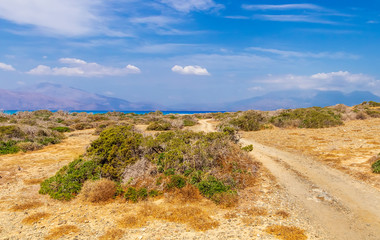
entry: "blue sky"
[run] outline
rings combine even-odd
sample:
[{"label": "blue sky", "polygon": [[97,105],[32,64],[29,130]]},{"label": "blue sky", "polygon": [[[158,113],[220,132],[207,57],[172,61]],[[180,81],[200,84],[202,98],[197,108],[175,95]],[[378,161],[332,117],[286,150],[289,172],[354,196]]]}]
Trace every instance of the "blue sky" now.
[{"label": "blue sky", "polygon": [[180,103],[227,102],[262,95],[271,91],[294,89],[314,89],[343,91],[368,90],[380,96],[380,7],[376,0],[358,1],[349,0],[341,1],[292,1],[272,0],[260,1],[248,0],[244,1],[194,0],[37,0],[0,0],[0,88],[9,89],[23,88],[41,82],[57,83],[132,101],[146,101],[169,105]]}]

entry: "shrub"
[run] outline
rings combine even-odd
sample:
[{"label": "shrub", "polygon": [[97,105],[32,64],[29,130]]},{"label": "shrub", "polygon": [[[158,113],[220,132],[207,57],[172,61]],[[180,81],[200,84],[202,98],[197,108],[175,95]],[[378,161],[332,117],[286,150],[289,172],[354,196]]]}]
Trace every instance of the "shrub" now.
[{"label": "shrub", "polygon": [[126,200],[136,203],[137,202],[140,200],[144,200],[148,198],[148,192],[146,188],[143,188],[137,189],[133,187],[129,187],[125,193],[124,198],[125,196]]},{"label": "shrub", "polygon": [[179,175],[172,175],[170,181],[167,186],[169,189],[172,188],[183,188],[186,184],[186,179],[183,177]]},{"label": "shrub", "polygon": [[60,132],[69,132],[72,130],[68,127],[53,127],[52,130]]},{"label": "shrub", "polygon": [[380,153],[377,157],[377,161],[376,159],[375,161],[372,165],[372,169],[374,173],[380,173]]},{"label": "shrub", "polygon": [[88,157],[93,159],[101,168],[102,176],[119,182],[123,173],[127,165],[135,163],[139,159],[141,154],[142,134],[132,131],[132,126],[115,126],[115,127],[104,130],[98,139],[93,142],[87,152]]},{"label": "shrub", "polygon": [[240,148],[244,151],[249,152],[253,151],[253,145],[251,144],[249,145],[248,145],[244,147]]},{"label": "shrub", "polygon": [[0,139],[5,139],[18,138],[22,138],[26,135],[25,134],[18,126],[13,125],[10,125],[6,126],[0,126]]},{"label": "shrub", "polygon": [[62,200],[69,200],[77,195],[80,191],[83,185],[86,180],[95,180],[100,178],[100,173],[99,169],[97,165],[94,161],[85,161],[82,159],[78,159],[68,164],[70,165],[62,167],[56,174],[56,175],[46,180],[41,183],[40,194],[49,194],[52,198]]},{"label": "shrub", "polygon": [[339,114],[335,114],[333,110],[325,108],[315,107],[311,108],[304,108],[292,110],[287,110],[283,111],[278,115],[271,118],[270,122],[274,124],[275,126],[280,127],[288,127],[311,128],[318,128],[331,127],[336,126],[344,124],[343,123]]},{"label": "shrub", "polygon": [[197,124],[197,122],[195,120],[191,119],[184,119],[183,122],[183,126],[193,126]]},{"label": "shrub", "polygon": [[168,122],[161,122],[155,121],[157,122],[153,122],[148,125],[147,130],[154,131],[166,131],[171,129],[172,127],[172,125]]},{"label": "shrub", "polygon": [[103,202],[108,200],[114,197],[116,192],[116,185],[113,181],[103,178],[102,179],[94,181],[90,180],[88,180],[84,183],[81,192],[80,190],[80,195],[83,200],[86,201],[95,203],[99,202]]},{"label": "shrub", "polygon": [[6,142],[0,142],[0,154],[9,154],[16,153],[21,149],[16,145],[17,143],[17,142],[12,140],[10,140]]},{"label": "shrub", "polygon": [[202,195],[208,198],[212,198],[215,194],[220,193],[226,192],[230,190],[230,187],[225,185],[224,183],[218,180],[214,177],[213,176],[209,176],[207,180],[204,180],[198,183],[197,186]]},{"label": "shrub", "polygon": [[231,124],[241,130],[246,131],[256,131],[260,130],[261,126],[265,119],[263,115],[261,113],[254,111],[250,110],[252,111],[247,111],[242,114],[238,117],[231,120],[230,123]]},{"label": "shrub", "polygon": [[41,144],[33,142],[18,142],[16,146],[21,150],[25,152],[30,151],[32,151],[42,149],[43,146]]}]

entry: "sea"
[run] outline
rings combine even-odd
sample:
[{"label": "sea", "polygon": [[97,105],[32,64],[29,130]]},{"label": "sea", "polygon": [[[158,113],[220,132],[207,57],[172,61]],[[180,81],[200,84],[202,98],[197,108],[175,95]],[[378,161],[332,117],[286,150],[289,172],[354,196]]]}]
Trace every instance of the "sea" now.
[{"label": "sea", "polygon": [[[224,111],[161,111],[164,115],[173,114],[192,114],[209,113],[226,112]],[[66,111],[64,112],[72,113],[76,112],[77,113],[83,112],[91,114],[104,114],[110,112],[114,112],[112,111],[96,111],[76,110],[74,111]],[[126,114],[131,113],[142,115],[150,113],[155,111],[114,111],[124,113]],[[4,111],[0,111],[1,112],[7,114],[11,114],[9,115],[15,114],[19,112],[33,112],[29,110],[2,110]],[[52,112],[56,112],[59,110],[49,110]]]}]

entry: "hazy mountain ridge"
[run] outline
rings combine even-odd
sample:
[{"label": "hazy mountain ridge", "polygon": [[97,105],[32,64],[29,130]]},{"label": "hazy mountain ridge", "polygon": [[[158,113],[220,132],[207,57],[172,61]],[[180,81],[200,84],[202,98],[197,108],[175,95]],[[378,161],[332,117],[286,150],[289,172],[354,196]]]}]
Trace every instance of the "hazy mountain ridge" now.
[{"label": "hazy mountain ridge", "polygon": [[214,104],[194,104],[190,103],[167,106],[151,103],[137,103],[118,98],[104,96],[99,94],[90,93],[83,90],[50,83],[42,83],[26,88],[22,88],[15,90],[8,90],[0,89],[0,110],[35,110],[40,109],[59,110],[80,110],[103,111],[153,111],[157,110],[180,111],[242,111],[251,109],[260,110],[271,110],[293,108],[299,108],[317,106],[321,107],[334,105],[340,103],[350,106],[362,103],[364,101],[375,101],[380,102],[380,97],[373,94],[367,91],[358,91],[347,93],[336,91],[304,90],[292,90],[271,92],[261,96],[251,98],[233,102]]},{"label": "hazy mountain ridge", "polygon": [[31,87],[18,89],[14,91],[0,89],[0,109],[7,110],[32,110],[41,109],[58,110],[56,109],[65,110],[99,110],[110,111],[127,110],[144,111],[155,110],[159,108],[159,106],[152,104],[130,102],[122,99],[104,96],[99,94],[90,93],[79,89],[64,86],[56,84],[46,83],[42,83]]}]

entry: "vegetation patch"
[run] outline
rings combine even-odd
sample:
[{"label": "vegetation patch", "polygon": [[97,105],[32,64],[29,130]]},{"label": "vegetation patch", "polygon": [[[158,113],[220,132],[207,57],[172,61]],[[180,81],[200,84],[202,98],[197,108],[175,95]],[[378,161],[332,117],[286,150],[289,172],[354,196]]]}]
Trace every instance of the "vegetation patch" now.
[{"label": "vegetation patch", "polygon": [[23,225],[24,224],[28,224],[31,225],[40,221],[41,220],[46,219],[51,216],[51,214],[44,212],[40,212],[38,213],[32,214],[22,220]]},{"label": "vegetation patch", "polygon": [[88,180],[84,183],[82,188],[80,192],[80,198],[85,201],[88,202],[96,203],[108,201],[114,197],[116,192],[116,186],[115,182],[108,179],[102,179],[94,181],[92,180]]},{"label": "vegetation patch", "polygon": [[64,225],[55,228],[51,230],[50,229],[49,235],[48,235],[44,238],[47,240],[51,240],[58,239],[64,236],[72,233],[76,233],[80,231],[79,228],[73,225]]},{"label": "vegetation patch", "polygon": [[10,210],[15,211],[23,211],[25,210],[37,208],[42,206],[43,204],[43,203],[35,201],[31,202],[21,204],[17,204],[10,209]]},{"label": "vegetation patch", "polygon": [[59,170],[56,175],[48,179],[41,183],[40,194],[49,194],[52,198],[60,200],[69,200],[77,195],[82,188],[83,184],[86,180],[95,180],[100,178],[100,171],[98,165],[93,161],[85,161],[82,159],[77,159]]},{"label": "vegetation patch", "polygon": [[111,229],[107,230],[105,234],[100,237],[99,236],[99,240],[118,240],[122,238],[125,232],[123,230],[116,228]]},{"label": "vegetation patch", "polygon": [[292,110],[285,110],[278,115],[271,118],[270,121],[273,124],[278,127],[289,127],[310,128],[322,128],[329,127],[338,126],[343,124],[343,122],[340,115],[335,113],[332,109],[316,107],[311,108],[304,108]]},{"label": "vegetation patch", "polygon": [[269,226],[264,230],[268,233],[272,235],[273,235],[279,239],[288,240],[303,240],[307,239],[307,236],[305,235],[305,231],[293,226],[289,226],[273,225],[274,226]]},{"label": "vegetation patch", "polygon": [[378,155],[375,160],[375,161],[372,165],[372,169],[374,173],[376,173],[380,174],[380,154],[378,154]]}]

